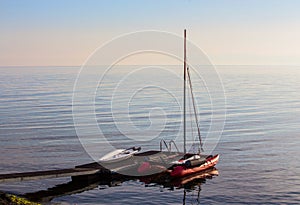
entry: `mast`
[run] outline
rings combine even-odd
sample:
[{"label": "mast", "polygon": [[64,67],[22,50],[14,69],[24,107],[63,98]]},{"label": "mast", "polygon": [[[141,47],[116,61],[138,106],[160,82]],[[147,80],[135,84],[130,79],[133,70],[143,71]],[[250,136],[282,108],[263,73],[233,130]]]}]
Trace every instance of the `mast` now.
[{"label": "mast", "polygon": [[183,122],[183,129],[184,145],[184,154],[186,154],[186,29],[184,29],[184,86],[183,86],[184,88],[183,93],[184,97],[183,102],[183,107],[184,111],[183,116],[184,117]]}]

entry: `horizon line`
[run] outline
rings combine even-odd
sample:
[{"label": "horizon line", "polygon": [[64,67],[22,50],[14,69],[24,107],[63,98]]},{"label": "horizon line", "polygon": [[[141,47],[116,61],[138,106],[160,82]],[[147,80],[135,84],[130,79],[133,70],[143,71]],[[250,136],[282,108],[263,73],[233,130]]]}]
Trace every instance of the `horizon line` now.
[{"label": "horizon line", "polygon": [[[299,65],[295,64],[216,64],[206,65],[200,64],[197,66],[296,66],[294,67],[300,66],[300,63]],[[0,65],[0,68],[9,67],[81,67],[84,65]],[[146,65],[153,66],[180,66],[183,64],[159,64],[155,65],[147,64],[125,64],[123,65],[116,65],[119,66],[148,66]],[[112,65],[104,64],[101,64],[97,65],[91,65],[94,66],[110,66]]]}]

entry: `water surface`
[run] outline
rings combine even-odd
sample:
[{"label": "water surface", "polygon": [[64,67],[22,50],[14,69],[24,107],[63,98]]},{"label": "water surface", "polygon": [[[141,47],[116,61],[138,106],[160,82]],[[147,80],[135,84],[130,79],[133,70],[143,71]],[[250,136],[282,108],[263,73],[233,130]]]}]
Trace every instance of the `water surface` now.
[{"label": "water surface", "polygon": [[[299,149],[300,145],[299,134],[300,98],[298,92],[300,88],[300,67],[276,66],[218,66],[217,70],[223,83],[226,99],[226,123],[221,139],[213,152],[222,155],[218,165],[219,175],[201,185],[201,193],[199,187],[186,193],[186,204],[195,204],[199,202],[205,204],[298,204],[300,199],[300,176]],[[73,87],[80,67],[1,67],[0,83],[1,87],[0,98],[0,137],[1,141],[0,172],[7,173],[71,167],[93,161],[82,145],[75,130],[72,112]],[[158,148],[158,143],[160,138],[173,139],[181,135],[181,114],[180,105],[170,93],[180,97],[182,91],[181,83],[166,72],[158,75],[150,70],[138,73],[138,78],[124,82],[116,92],[113,107],[118,126],[132,138],[125,138],[112,122],[110,96],[111,88],[115,86],[113,79],[120,79],[130,68],[120,67],[117,72],[111,73],[100,89],[95,90],[95,112],[96,120],[114,147],[130,146],[133,137],[146,149]],[[184,189],[169,190],[158,186],[148,186],[138,181],[126,181],[117,186],[104,188],[97,186],[93,189],[77,194],[55,198],[51,201],[74,204],[139,204],[143,202],[147,204],[182,204]],[[200,116],[201,131],[204,138],[208,134],[212,116],[218,118],[218,114],[212,115],[209,95],[196,78],[194,87]],[[18,183],[0,184],[0,190],[21,194],[49,188],[57,184],[68,182],[67,178]],[[156,79],[156,82],[164,82],[170,92],[150,86],[132,96],[132,92],[138,84],[144,84],[145,80]],[[110,149],[101,147],[102,142],[92,143],[89,151],[102,154]],[[83,98],[88,97],[89,80],[94,77],[92,72],[84,77],[87,79],[86,87],[76,91],[82,94]],[[89,105],[75,104],[83,117],[90,110]],[[151,137],[161,129],[160,122],[166,126],[156,139]],[[98,135],[92,130],[88,135],[90,140]],[[87,119],[86,127],[90,126]],[[128,97],[133,100],[128,103]]]}]

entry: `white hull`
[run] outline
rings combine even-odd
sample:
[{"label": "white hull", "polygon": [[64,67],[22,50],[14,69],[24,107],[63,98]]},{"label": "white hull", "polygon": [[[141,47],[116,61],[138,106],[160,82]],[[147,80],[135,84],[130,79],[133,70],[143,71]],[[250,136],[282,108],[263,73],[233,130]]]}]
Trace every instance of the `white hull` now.
[{"label": "white hull", "polygon": [[114,163],[123,161],[131,157],[135,154],[139,152],[141,150],[139,149],[131,148],[129,149],[118,149],[111,152],[100,158],[99,161],[101,163]]}]

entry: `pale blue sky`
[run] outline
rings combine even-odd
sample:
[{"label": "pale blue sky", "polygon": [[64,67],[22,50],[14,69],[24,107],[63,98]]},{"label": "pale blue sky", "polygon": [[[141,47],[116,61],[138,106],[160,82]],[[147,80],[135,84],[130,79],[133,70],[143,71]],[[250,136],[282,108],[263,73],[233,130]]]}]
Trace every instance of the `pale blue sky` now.
[{"label": "pale blue sky", "polygon": [[215,64],[251,64],[300,65],[300,1],[296,0],[193,0],[181,1],[177,0],[151,1],[116,0],[112,1],[83,0],[79,1],[73,0],[0,0],[0,65],[81,65],[90,54],[103,43],[119,35],[140,30],[151,29],[167,31],[181,35],[184,28],[188,29],[190,39],[206,52]]}]

